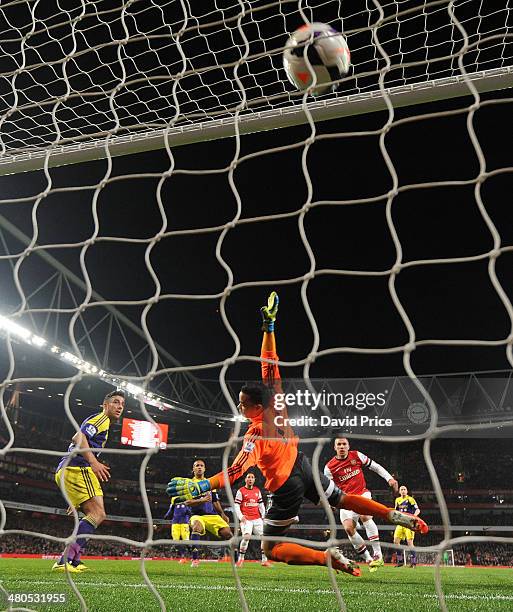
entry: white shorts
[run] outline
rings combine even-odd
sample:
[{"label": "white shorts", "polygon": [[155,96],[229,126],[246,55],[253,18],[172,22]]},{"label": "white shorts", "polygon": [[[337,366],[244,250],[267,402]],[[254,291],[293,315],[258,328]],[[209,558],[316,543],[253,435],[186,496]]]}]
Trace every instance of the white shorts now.
[{"label": "white shorts", "polygon": [[242,535],[263,535],[263,521],[260,517],[259,519],[250,520],[246,520],[243,525],[241,523],[241,529]]},{"label": "white shorts", "polygon": [[[342,524],[344,520],[350,519],[353,520],[356,525],[360,518],[360,514],[353,511],[344,509],[340,509],[340,519]],[[367,491],[362,494],[362,498],[363,497],[370,499],[372,498],[371,491]]]}]

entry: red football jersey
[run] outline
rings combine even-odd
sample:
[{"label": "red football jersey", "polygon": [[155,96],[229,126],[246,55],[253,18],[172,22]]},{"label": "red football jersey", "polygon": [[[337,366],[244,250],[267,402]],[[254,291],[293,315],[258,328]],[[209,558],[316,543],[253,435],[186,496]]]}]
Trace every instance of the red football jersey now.
[{"label": "red football jersey", "polygon": [[345,493],[360,495],[368,491],[363,471],[363,467],[369,467],[371,460],[361,452],[353,450],[349,450],[348,455],[345,459],[339,459],[335,456],[327,463],[324,469],[324,474],[334,481],[335,485]]},{"label": "red football jersey", "polygon": [[243,485],[237,492],[234,503],[239,504],[243,517],[248,520],[254,520],[262,518],[259,506],[264,503],[259,488],[255,487],[249,489]]}]

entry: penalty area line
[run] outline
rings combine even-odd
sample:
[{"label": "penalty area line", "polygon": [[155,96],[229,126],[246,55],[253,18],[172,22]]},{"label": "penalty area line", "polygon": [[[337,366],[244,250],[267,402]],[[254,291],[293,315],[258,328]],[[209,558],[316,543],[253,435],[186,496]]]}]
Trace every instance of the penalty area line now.
[{"label": "penalty area line", "polygon": [[[255,592],[281,592],[291,594],[295,593],[321,595],[334,595],[334,591],[330,589],[310,589],[302,587],[283,588],[259,586],[245,586],[242,591]],[[176,590],[221,591],[237,591],[237,587],[230,585],[213,585],[183,584],[161,584],[153,582],[152,584],[159,590],[167,589]],[[448,600],[489,601],[513,601],[513,595],[505,595],[498,593],[491,595],[484,595],[461,593],[446,593],[444,597]],[[149,589],[145,583],[133,583],[85,581],[74,582],[78,588],[82,587],[119,588]],[[373,591],[362,588],[362,591],[343,588],[343,595],[356,596],[374,596],[384,598],[410,597],[411,593],[400,592],[396,591],[388,593],[381,591]],[[56,581],[44,580],[34,581],[28,580],[22,582],[32,585],[56,585]],[[437,595],[432,593],[424,593],[421,598],[437,600]]]}]

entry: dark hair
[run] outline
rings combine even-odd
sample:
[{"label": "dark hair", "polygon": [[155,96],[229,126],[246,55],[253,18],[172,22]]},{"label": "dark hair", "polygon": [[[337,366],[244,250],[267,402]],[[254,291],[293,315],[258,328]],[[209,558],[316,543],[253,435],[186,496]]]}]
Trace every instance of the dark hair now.
[{"label": "dark hair", "polygon": [[114,390],[116,391],[109,392],[104,398],[104,402],[112,398],[117,396],[122,397],[125,399],[126,399],[126,395],[124,391],[122,390]]},{"label": "dark hair", "polygon": [[269,405],[273,396],[271,389],[267,386],[263,384],[259,383],[246,383],[241,387],[241,392],[249,396],[250,400],[255,404],[261,404],[265,408]]}]

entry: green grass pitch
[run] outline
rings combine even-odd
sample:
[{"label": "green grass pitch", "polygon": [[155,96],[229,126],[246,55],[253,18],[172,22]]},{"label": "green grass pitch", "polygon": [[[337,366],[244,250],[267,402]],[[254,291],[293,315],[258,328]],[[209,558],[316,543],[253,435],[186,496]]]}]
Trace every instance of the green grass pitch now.
[{"label": "green grass pitch", "polygon": [[[326,568],[289,566],[278,563],[271,568],[265,568],[256,563],[247,563],[238,571],[250,611],[311,612],[327,612],[339,610]],[[167,610],[174,612],[228,612],[241,610],[231,566],[226,563],[203,563],[197,568],[166,561],[149,561],[145,564],[148,575],[164,600]],[[363,576],[359,578],[338,574],[337,581],[349,611],[376,612],[412,610],[418,612],[439,610],[435,593],[432,567],[407,568],[386,567],[371,575],[363,566]],[[160,609],[156,600],[144,584],[138,561],[87,561],[90,571],[72,575],[90,611],[148,612]],[[442,570],[443,585],[449,611],[502,611],[513,610],[513,570],[504,569],[446,568]],[[13,606],[45,611],[52,610],[58,612],[79,611],[80,607],[69,586],[65,575],[51,572],[52,561],[20,559],[0,559],[0,585],[11,593],[67,593],[69,603],[46,605],[13,604]],[[0,609],[8,608],[4,601],[0,592]]]}]

